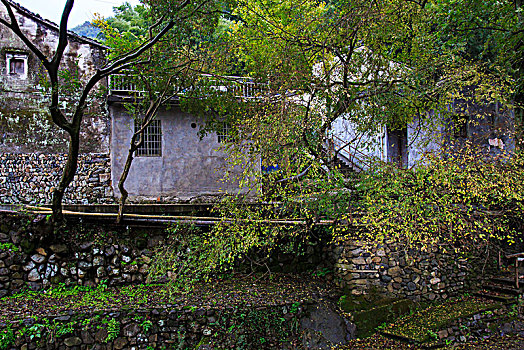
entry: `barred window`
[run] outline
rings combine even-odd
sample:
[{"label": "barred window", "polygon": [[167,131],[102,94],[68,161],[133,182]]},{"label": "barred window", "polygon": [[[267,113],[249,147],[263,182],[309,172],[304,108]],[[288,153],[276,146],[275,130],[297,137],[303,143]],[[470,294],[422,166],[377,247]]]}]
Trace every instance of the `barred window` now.
[{"label": "barred window", "polygon": [[229,124],[227,123],[223,123],[220,130],[217,133],[218,138],[218,142],[221,143],[226,142],[230,140],[230,136],[231,128]]},{"label": "barred window", "polygon": [[[135,156],[150,157],[157,157],[162,156],[162,139],[161,120],[153,120],[144,131],[143,136],[143,142],[141,146],[135,151]],[[135,130],[138,130],[141,126],[141,120],[135,120]]]}]

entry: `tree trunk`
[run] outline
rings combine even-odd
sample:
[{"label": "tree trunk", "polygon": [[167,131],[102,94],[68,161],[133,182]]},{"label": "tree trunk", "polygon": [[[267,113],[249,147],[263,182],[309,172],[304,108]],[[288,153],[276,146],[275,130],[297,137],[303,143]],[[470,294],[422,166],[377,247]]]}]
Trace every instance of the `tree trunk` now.
[{"label": "tree trunk", "polygon": [[119,203],[118,215],[116,221],[117,224],[121,223],[123,216],[125,203],[128,197],[128,192],[125,188],[124,185],[129,173],[132,162],[134,158],[133,155],[138,147],[135,145],[138,134],[134,133],[132,137],[130,145],[131,145],[128,154],[124,168],[119,180],[118,187],[121,194],[120,198]]},{"label": "tree trunk", "polygon": [[64,220],[62,209],[62,202],[65,190],[72,181],[77,170],[78,165],[79,145],[79,129],[70,133],[70,140],[67,160],[59,184],[53,191],[52,208],[53,213],[52,217],[54,224],[61,224]]}]

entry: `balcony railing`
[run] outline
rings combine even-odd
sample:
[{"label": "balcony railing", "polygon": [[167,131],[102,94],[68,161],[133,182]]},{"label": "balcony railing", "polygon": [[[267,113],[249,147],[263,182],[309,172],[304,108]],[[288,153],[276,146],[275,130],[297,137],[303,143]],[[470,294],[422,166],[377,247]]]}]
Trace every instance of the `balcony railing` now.
[{"label": "balcony railing", "polygon": [[[256,98],[261,96],[264,92],[268,90],[268,85],[254,82],[253,79],[247,77],[231,76],[220,77],[204,74],[201,75],[202,85],[208,87],[208,89],[220,92],[229,92],[233,94],[233,96],[240,98]],[[145,91],[141,90],[129,75],[124,73],[114,74],[109,77],[109,91],[110,95],[125,95],[123,96],[136,95],[141,96]],[[187,88],[179,93],[181,96],[191,90]]]},{"label": "balcony railing", "polygon": [[131,80],[127,74],[114,74],[109,76],[109,93],[112,95],[117,95],[126,94],[124,95],[134,94],[138,93],[139,94],[143,93],[143,91],[138,90],[136,83]]}]

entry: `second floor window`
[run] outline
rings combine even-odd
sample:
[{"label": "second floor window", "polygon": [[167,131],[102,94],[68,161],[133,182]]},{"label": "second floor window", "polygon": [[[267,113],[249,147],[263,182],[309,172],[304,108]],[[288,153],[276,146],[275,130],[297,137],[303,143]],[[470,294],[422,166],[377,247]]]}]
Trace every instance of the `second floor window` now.
[{"label": "second floor window", "polygon": [[27,55],[22,53],[6,53],[6,70],[8,75],[13,76],[23,79],[27,78]]}]

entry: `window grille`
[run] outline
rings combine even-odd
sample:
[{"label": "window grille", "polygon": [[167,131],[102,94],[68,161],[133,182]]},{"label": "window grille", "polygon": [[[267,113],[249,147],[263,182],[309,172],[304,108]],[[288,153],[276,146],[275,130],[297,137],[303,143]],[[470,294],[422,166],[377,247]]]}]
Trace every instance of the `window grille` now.
[{"label": "window grille", "polygon": [[231,126],[227,123],[223,123],[220,130],[217,132],[218,140],[219,143],[223,143],[229,141],[230,139]]},{"label": "window grille", "polygon": [[468,132],[469,116],[465,115],[456,115],[454,116],[453,117],[453,125],[452,123],[454,137],[457,138],[467,138],[468,136]]},{"label": "window grille", "polygon": [[[153,120],[144,131],[142,136],[143,140],[141,145],[135,152],[135,156],[150,157],[157,157],[162,156],[162,139],[161,120]],[[141,120],[135,120],[135,130],[139,130],[141,126]]]}]

